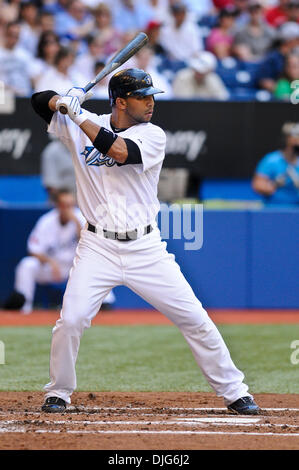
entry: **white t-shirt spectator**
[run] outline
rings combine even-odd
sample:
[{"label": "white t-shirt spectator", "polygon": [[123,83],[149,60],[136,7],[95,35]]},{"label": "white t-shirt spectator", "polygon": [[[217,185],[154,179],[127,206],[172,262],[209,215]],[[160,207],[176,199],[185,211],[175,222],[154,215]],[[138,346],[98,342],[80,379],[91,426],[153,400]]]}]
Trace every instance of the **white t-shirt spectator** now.
[{"label": "white t-shirt spectator", "polygon": [[18,45],[23,48],[27,51],[34,56],[36,55],[39,38],[39,37],[38,33],[31,28],[27,23],[23,23],[21,26],[20,35],[20,39]]},{"label": "white t-shirt spectator", "polygon": [[17,46],[11,50],[0,46],[0,80],[14,92],[18,96],[30,96],[32,91],[31,80],[31,72],[30,65],[32,64],[33,60],[32,56],[23,49]]},{"label": "white t-shirt spectator", "polygon": [[194,13],[199,17],[203,15],[206,15],[213,10],[214,6],[213,1],[211,0],[185,0],[185,3],[189,10]]},{"label": "white t-shirt spectator", "polygon": [[71,67],[72,71],[78,74],[84,75],[86,84],[88,82],[93,78],[94,78],[95,74],[94,70],[97,59],[97,58],[93,56],[88,52],[81,54],[80,54],[76,59],[74,63]]},{"label": "white t-shirt spectator", "polygon": [[170,58],[182,61],[186,61],[203,49],[203,41],[201,36],[199,26],[190,20],[186,20],[179,28],[175,28],[174,24],[167,25],[161,28],[160,43],[167,52]]},{"label": "white t-shirt spectator", "polygon": [[37,80],[35,86],[35,92],[38,92],[48,90],[53,90],[60,94],[64,94],[73,87],[76,86],[82,87],[86,85],[86,77],[81,75],[76,71],[69,71],[68,75],[63,74],[53,67],[49,69],[42,75]]},{"label": "white t-shirt spectator", "polygon": [[152,0],[147,0],[148,5],[149,5],[152,10],[152,19],[156,21],[165,22],[169,22],[170,18],[169,4],[168,0],[158,0],[157,4],[155,5],[150,1]]},{"label": "white t-shirt spectator", "polygon": [[196,81],[194,69],[186,68],[178,72],[173,83],[173,93],[175,97],[184,98],[192,98],[215,99],[225,100],[229,98],[229,94],[224,84],[219,76],[214,72],[210,72],[205,75],[200,83]]},{"label": "white t-shirt spectator", "polygon": [[153,11],[147,2],[142,2],[138,1],[134,2],[134,7],[132,10],[126,7],[125,2],[120,0],[119,5],[117,9],[113,9],[113,23],[116,29],[122,33],[130,31],[135,31],[142,30],[146,29],[147,24],[154,18],[154,13]]}]

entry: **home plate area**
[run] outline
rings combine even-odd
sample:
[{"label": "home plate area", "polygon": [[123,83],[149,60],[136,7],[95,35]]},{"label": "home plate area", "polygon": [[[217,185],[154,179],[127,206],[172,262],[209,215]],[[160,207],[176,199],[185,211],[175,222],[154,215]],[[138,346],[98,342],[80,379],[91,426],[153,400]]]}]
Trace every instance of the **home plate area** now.
[{"label": "home plate area", "polygon": [[41,393],[17,392],[1,392],[0,397],[0,449],[7,449],[178,449],[299,449],[299,416],[298,395],[260,395],[255,397],[262,409],[262,414],[255,416],[240,416],[231,414],[223,405],[223,401],[207,393],[127,393],[123,392],[75,393],[72,404],[64,414],[41,414],[40,407],[43,397]]}]

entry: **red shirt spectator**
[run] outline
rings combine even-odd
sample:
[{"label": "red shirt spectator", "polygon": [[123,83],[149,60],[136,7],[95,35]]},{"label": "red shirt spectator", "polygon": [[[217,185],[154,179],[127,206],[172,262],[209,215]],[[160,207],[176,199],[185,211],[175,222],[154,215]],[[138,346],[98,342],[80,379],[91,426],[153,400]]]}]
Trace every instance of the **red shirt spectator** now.
[{"label": "red shirt spectator", "polygon": [[234,3],[233,0],[213,0],[213,2],[216,8],[218,9],[222,9],[233,4]]},{"label": "red shirt spectator", "polygon": [[293,2],[289,0],[280,0],[279,5],[275,7],[271,8],[268,9],[265,16],[267,21],[270,25],[274,27],[278,27],[280,26],[287,21],[288,21],[288,5]]}]

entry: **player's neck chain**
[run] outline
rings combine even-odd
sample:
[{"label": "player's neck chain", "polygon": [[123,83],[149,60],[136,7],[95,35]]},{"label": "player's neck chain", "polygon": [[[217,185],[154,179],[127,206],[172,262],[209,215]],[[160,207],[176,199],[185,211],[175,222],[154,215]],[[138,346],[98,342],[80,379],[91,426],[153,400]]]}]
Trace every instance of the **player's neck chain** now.
[{"label": "player's neck chain", "polygon": [[113,132],[117,133],[122,132],[128,129],[129,128],[118,128],[116,127],[110,122],[111,127],[113,131]]}]

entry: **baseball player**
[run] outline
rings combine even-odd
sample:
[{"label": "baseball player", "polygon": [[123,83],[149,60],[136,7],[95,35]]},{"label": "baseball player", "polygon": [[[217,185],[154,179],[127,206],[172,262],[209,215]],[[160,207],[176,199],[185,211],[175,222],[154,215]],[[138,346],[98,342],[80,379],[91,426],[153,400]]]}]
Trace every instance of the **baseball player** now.
[{"label": "baseball player", "polygon": [[[4,309],[13,310],[20,310],[24,314],[28,314],[32,312],[36,283],[42,284],[55,283],[66,283],[72,264],[80,234],[82,228],[86,222],[79,209],[75,207],[75,200],[73,194],[68,190],[62,189],[57,192],[55,199],[56,208],[51,210],[39,218],[29,236],[27,246],[29,255],[23,258],[16,267],[15,274],[14,291],[7,300],[4,305]],[[105,303],[109,304],[115,301],[113,291],[105,298]]]},{"label": "baseball player", "polygon": [[[46,399],[41,409],[46,412],[63,412],[71,401],[71,396],[76,387],[75,366],[82,334],[98,311],[104,298],[114,286],[125,285],[167,316],[181,331],[191,349],[197,363],[216,394],[223,397],[228,408],[236,413],[257,414],[259,409],[243,380],[244,374],[237,369],[221,336],[184,277],[172,254],[168,253],[155,220],[160,207],[157,197],[157,182],[165,154],[166,136],[162,129],[151,123],[154,107],[154,95],[163,91],[154,87],[150,75],[139,69],[125,69],[114,74],[109,83],[109,96],[113,113],[104,115],[91,113],[81,108],[81,104],[87,98],[82,89],[73,88],[64,96],[59,96],[53,91],[46,91],[32,95],[33,108],[49,125],[48,131],[60,138],[70,149],[74,165],[78,191],[78,204],[87,222],[80,239],[64,297],[61,315],[53,330],[50,363],[50,381],[45,387]],[[67,115],[57,112],[60,106],[67,108]]]}]

